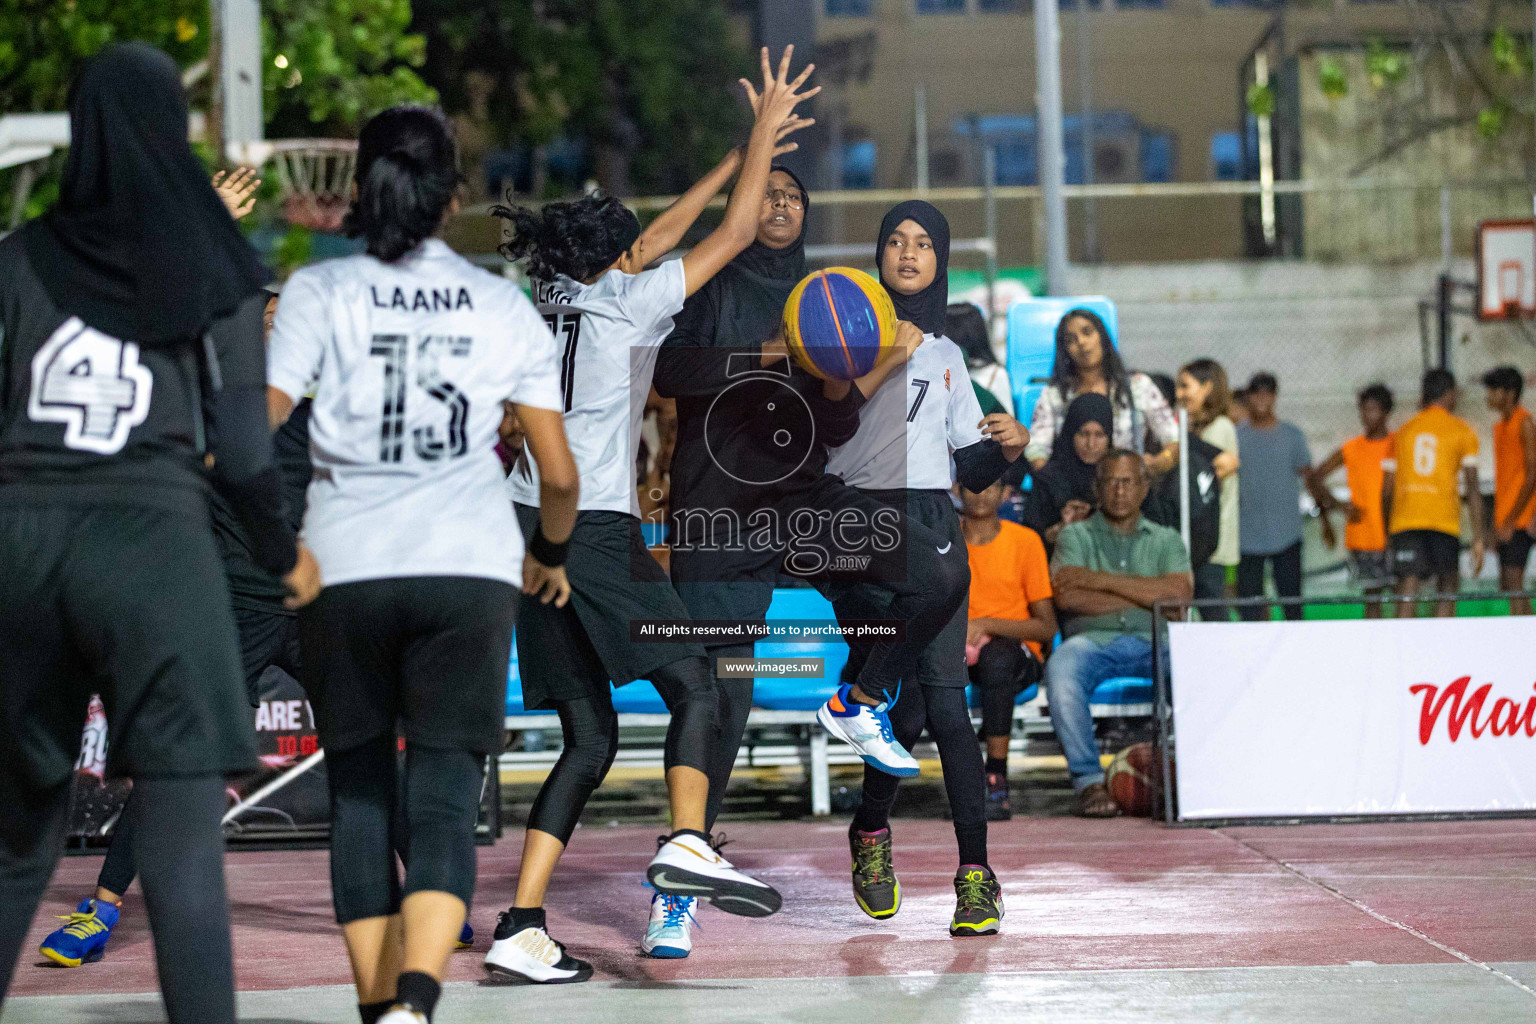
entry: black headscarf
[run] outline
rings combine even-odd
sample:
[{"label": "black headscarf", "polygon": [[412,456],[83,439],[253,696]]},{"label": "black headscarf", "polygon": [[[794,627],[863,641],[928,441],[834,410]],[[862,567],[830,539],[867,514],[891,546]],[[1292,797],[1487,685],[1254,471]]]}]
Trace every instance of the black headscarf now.
[{"label": "black headscarf", "polygon": [[926,230],[933,244],[937,265],[934,279],[925,289],[913,295],[904,295],[893,289],[881,278],[895,306],[898,319],[912,322],[927,334],[938,335],[944,333],[948,292],[947,267],[950,245],[950,229],[946,218],[935,206],[923,200],[910,200],[899,204],[890,210],[882,220],[876,251],[876,266],[881,268],[884,249],[891,235],[904,220],[912,219]]},{"label": "black headscarf", "polygon": [[1054,441],[1052,453],[1043,472],[1048,471],[1068,483],[1069,497],[1093,503],[1093,490],[1097,469],[1083,461],[1077,453],[1074,441],[1076,433],[1088,422],[1098,422],[1108,438],[1113,438],[1113,409],[1107,397],[1096,393],[1085,393],[1074,399],[1067,408],[1063,423]]},{"label": "black headscarf", "polygon": [[1025,524],[1042,534],[1062,521],[1062,511],[1067,502],[1075,499],[1097,506],[1094,490],[1096,466],[1087,464],[1077,454],[1073,438],[1084,424],[1096,420],[1112,438],[1113,409],[1107,397],[1093,392],[1077,396],[1069,405],[1062,425],[1055,438],[1051,455],[1046,465],[1034,473],[1032,487],[1024,516]]},{"label": "black headscarf", "polygon": [[188,104],[176,65],[166,54],[144,43],[110,45],[91,61],[72,84],[70,94],[71,143],[58,200],[24,235],[29,259],[55,304],[104,332],[145,345],[171,344],[199,336],[215,318],[228,314],[272,277],[224,207],[188,142]]},{"label": "black headscarf", "polygon": [[[804,230],[802,221],[802,231],[791,244],[781,249],[774,249],[756,239],[744,250],[731,260],[728,266],[746,271],[752,276],[768,280],[787,280],[793,284],[799,282],[807,273],[804,251]],[[805,197],[805,211],[809,209],[809,194],[796,174],[787,167],[774,164],[769,173],[780,172],[790,177]],[[782,299],[787,300],[789,294],[787,289]]]}]

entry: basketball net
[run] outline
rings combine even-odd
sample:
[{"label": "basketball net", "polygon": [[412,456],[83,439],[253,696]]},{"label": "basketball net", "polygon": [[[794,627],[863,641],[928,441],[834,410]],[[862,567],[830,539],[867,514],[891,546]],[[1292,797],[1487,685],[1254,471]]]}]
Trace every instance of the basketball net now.
[{"label": "basketball net", "polygon": [[268,158],[273,163],[285,218],[289,223],[319,232],[334,232],[339,230],[350,203],[350,193],[355,167],[356,141],[337,139],[297,139],[271,141]]}]

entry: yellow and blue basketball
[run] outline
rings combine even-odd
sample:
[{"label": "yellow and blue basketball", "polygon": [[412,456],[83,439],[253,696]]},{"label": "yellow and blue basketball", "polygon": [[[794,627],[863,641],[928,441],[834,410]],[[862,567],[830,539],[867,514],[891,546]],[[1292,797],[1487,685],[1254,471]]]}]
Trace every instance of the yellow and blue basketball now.
[{"label": "yellow and blue basketball", "polygon": [[810,274],[792,290],[783,313],[784,336],[790,353],[802,368],[821,379],[854,380],[871,371],[894,343],[896,319],[892,301],[882,285],[871,275],[855,268],[835,267]]}]

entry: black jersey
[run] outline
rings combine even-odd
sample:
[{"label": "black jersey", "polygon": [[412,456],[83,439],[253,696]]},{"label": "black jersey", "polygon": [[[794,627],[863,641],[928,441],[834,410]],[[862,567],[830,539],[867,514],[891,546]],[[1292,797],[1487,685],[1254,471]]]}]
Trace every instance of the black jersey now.
[{"label": "black jersey", "polygon": [[[215,536],[224,561],[233,607],[275,614],[293,615],[282,605],[288,591],[278,577],[262,569],[255,561],[253,546],[245,529],[223,495],[215,489],[209,498]],[[312,474],[309,446],[309,423],[312,401],[306,398],[297,405],[288,419],[273,435],[273,449],[282,482],[286,520],[296,534],[302,525],[306,493]]]},{"label": "black jersey", "polygon": [[32,268],[24,246],[25,227],[0,241],[0,499],[94,504],[112,502],[197,510],[206,485],[198,460],[202,427],[197,342],[150,349],[92,328],[56,306]]},{"label": "black jersey", "polygon": [[38,279],[24,245],[27,226],[0,241],[0,503],[109,504],[149,507],[206,517],[209,474],[204,471],[204,454],[214,455],[213,482],[241,518],[255,562],[271,572],[287,572],[295,562],[294,530],[283,520],[281,492],[266,420],[261,313],[266,299],[259,292],[209,326],[204,336],[179,343],[149,346],[111,336],[59,308]]}]

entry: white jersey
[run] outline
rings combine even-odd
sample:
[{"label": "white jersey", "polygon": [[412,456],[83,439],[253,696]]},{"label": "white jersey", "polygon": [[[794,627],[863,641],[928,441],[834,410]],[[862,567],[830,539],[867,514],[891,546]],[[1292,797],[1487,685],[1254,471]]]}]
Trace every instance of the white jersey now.
[{"label": "white jersey", "polygon": [[[660,345],[671,334],[674,316],[683,308],[686,290],[682,260],[672,260],[634,276],[613,269],[588,286],[561,275],[555,282],[534,282],[536,306],[563,349],[560,369],[565,431],[581,478],[580,509],[616,511],[639,516],[636,461],[644,410]],[[508,478],[508,489],[515,502],[537,507],[540,499],[537,469],[526,449]]]},{"label": "white jersey", "polygon": [[891,373],[860,410],[860,426],[847,444],[831,449],[827,470],[856,488],[876,490],[947,490],[952,484],[951,453],[985,439],[977,425],[983,417],[961,349],[946,336],[927,334],[901,371]]},{"label": "white jersey", "polygon": [[452,252],[442,240],[430,239],[393,265],[364,254],[323,262],[294,272],[282,292],[268,353],[268,382],[295,400],[315,389],[310,432],[313,468],[302,538],[315,554],[325,585],[380,578],[455,575],[490,578],[521,585],[522,537],[504,493],[500,461],[494,451],[504,400],[555,411],[561,407],[556,342],[528,299],[512,282],[479,269]]}]

